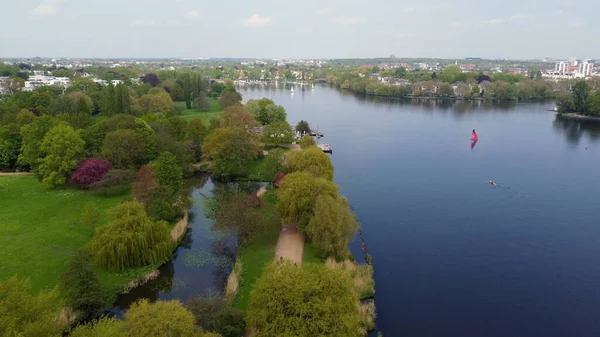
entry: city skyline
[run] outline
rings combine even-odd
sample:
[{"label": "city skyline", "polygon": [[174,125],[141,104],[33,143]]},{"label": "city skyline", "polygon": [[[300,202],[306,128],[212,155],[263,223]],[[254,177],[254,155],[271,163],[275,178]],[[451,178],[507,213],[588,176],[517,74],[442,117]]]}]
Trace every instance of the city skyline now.
[{"label": "city skyline", "polygon": [[270,0],[249,1],[230,7],[222,3],[208,3],[200,5],[189,0],[151,1],[132,0],[125,2],[110,0],[99,3],[88,0],[38,0],[8,3],[4,7],[7,12],[24,14],[8,16],[0,24],[0,57],[147,58],[278,58],[301,59],[362,58],[384,57],[393,53],[400,57],[461,59],[467,57],[480,57],[486,59],[537,59],[600,58],[600,46],[590,43],[590,37],[600,33],[600,25],[594,20],[593,13],[600,9],[600,4],[588,0],[578,2],[578,6],[565,6],[559,1],[505,1],[500,4],[488,4],[466,0],[450,4],[439,1],[426,1],[421,3],[372,1],[366,7],[363,2],[330,0],[323,1],[309,0],[289,6]]}]

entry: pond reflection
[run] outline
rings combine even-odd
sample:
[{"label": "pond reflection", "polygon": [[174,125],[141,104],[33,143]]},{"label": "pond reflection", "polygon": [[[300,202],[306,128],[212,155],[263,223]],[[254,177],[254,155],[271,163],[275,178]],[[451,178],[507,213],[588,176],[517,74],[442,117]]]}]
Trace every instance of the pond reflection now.
[{"label": "pond reflection", "polygon": [[554,130],[565,135],[567,141],[571,144],[575,145],[579,143],[585,135],[590,141],[595,142],[600,140],[600,120],[593,120],[570,118],[562,117],[557,114],[552,124]]}]

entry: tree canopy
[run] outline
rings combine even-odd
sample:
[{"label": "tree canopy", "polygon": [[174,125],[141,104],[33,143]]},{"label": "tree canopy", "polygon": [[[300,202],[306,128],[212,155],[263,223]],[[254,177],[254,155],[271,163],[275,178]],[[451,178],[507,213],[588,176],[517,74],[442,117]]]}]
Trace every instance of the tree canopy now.
[{"label": "tree canopy", "polygon": [[128,130],[120,129],[118,130],[107,133],[101,150],[102,156],[110,162],[116,168],[126,169],[127,168],[134,168],[139,166],[146,160],[146,144],[141,136],[133,130]]},{"label": "tree canopy", "polygon": [[255,158],[258,150],[252,139],[248,133],[240,129],[218,128],[206,137],[204,144],[204,150],[206,154],[215,161],[215,175],[225,178],[232,178],[246,175],[248,163]]},{"label": "tree canopy", "polygon": [[295,140],[295,135],[290,126],[287,122],[283,121],[284,122],[278,122],[266,125],[263,129],[262,136],[263,141],[266,145],[277,146],[281,146],[290,144]]},{"label": "tree canopy", "polygon": [[85,143],[77,132],[71,127],[65,124],[59,124],[51,129],[44,137],[40,149],[44,156],[39,165],[39,173],[42,178],[42,182],[47,186],[52,187],[63,185],[66,183],[68,174],[77,167],[78,162],[85,156]]},{"label": "tree canopy", "polygon": [[301,151],[292,151],[288,154],[284,164],[285,171],[288,173],[297,172],[306,172],[311,174],[316,177],[324,178],[329,180],[333,180],[334,168],[328,156],[320,148],[313,146]]},{"label": "tree canopy", "polygon": [[352,279],[343,271],[331,269],[319,264],[308,264],[301,267],[289,261],[278,262],[269,264],[251,293],[249,306],[247,312],[247,321],[250,328],[255,330],[255,337],[286,336],[310,337],[317,336],[359,336],[359,297],[353,283]]}]

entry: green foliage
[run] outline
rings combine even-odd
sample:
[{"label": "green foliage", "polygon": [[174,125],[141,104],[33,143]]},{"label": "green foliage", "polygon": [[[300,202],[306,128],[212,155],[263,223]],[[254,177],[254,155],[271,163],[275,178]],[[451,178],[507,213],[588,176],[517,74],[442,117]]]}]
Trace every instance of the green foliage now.
[{"label": "green foliage", "polygon": [[597,92],[592,92],[588,97],[586,103],[586,112],[591,115],[600,115],[600,92],[595,91]]},{"label": "green foliage", "polygon": [[149,113],[154,114],[160,114],[164,115],[169,113],[173,111],[174,106],[171,97],[168,93],[160,89],[158,93],[144,95],[139,99],[139,103],[142,113],[147,114]]},{"label": "green foliage", "polygon": [[95,233],[96,226],[98,225],[102,216],[97,206],[93,203],[88,203],[85,207],[81,217],[82,218],[82,222],[85,226],[90,228],[92,233]]},{"label": "green foliage", "polygon": [[269,151],[269,153],[265,160],[265,172],[267,179],[274,180],[279,173],[283,171],[283,163],[284,165],[286,151],[282,149],[274,149]]},{"label": "green foliage", "polygon": [[222,128],[235,128],[244,130],[250,132],[254,128],[258,126],[258,124],[254,117],[245,107],[238,105],[232,106],[224,110],[223,117],[221,124]]},{"label": "green foliage", "polygon": [[177,194],[173,193],[170,187],[160,185],[151,190],[149,200],[146,207],[149,216],[155,219],[172,222],[181,216],[181,209],[177,205]]},{"label": "green foliage", "polygon": [[290,144],[295,140],[295,135],[290,126],[287,122],[283,121],[281,122],[277,122],[264,126],[262,136],[263,141],[266,145],[275,146],[281,146]]},{"label": "green foliage", "polygon": [[138,202],[126,202],[119,205],[111,212],[112,220],[108,225],[100,229],[94,238],[92,247],[96,254],[96,262],[105,269],[120,271],[125,268],[141,266],[165,262],[171,255],[172,246],[167,223],[154,221],[147,216],[144,205]]},{"label": "green foliage", "polygon": [[306,172],[297,172],[287,175],[283,180],[277,192],[278,202],[276,206],[279,213],[285,224],[298,224],[300,230],[303,230],[313,216],[316,200],[319,195],[327,195],[335,199],[338,199],[338,186],[334,183],[328,180],[321,178],[317,178]]},{"label": "green foliage", "polygon": [[43,291],[36,295],[31,295],[31,282],[27,279],[20,279],[15,276],[11,278],[0,282],[0,336],[44,337],[59,337],[66,325],[58,322],[58,314],[61,308],[60,304],[57,300],[58,294],[57,288],[51,291]]},{"label": "green foliage", "polygon": [[198,330],[195,325],[195,319],[192,313],[185,309],[179,301],[161,301],[151,304],[146,298],[132,305],[125,315],[125,321],[123,324],[122,337],[162,337],[166,336],[181,337],[199,337],[203,335],[196,335]]},{"label": "green foliage", "polygon": [[187,130],[187,138],[196,143],[201,144],[207,134],[207,129],[201,119],[192,119],[188,125]]},{"label": "green foliage", "polygon": [[302,267],[288,261],[271,263],[267,268],[252,292],[247,315],[248,325],[256,332],[255,337],[273,336],[358,336],[360,315],[358,304],[358,296],[351,278],[344,272],[327,268],[323,265],[313,264],[308,264]]},{"label": "green foliage", "polygon": [[245,176],[247,173],[247,167],[251,160],[256,158],[257,149],[248,133],[240,129],[219,128],[206,137],[204,145],[204,152],[215,161],[215,169],[214,174],[218,177],[226,179]]},{"label": "green foliage", "polygon": [[571,93],[573,101],[573,107],[575,112],[585,113],[586,109],[586,102],[590,93],[591,89],[586,81],[578,81],[573,85],[571,89]]},{"label": "green foliage", "polygon": [[316,244],[323,252],[338,259],[346,258],[349,255],[347,246],[360,226],[354,214],[350,211],[348,203],[345,198],[336,198],[326,195],[321,195],[317,197],[314,210],[314,215],[311,219],[306,228],[306,232],[310,240]]},{"label": "green foliage", "polygon": [[296,131],[300,133],[301,134],[310,134],[311,130],[309,125],[307,121],[301,120],[296,126]]},{"label": "green foliage", "polygon": [[303,150],[317,145],[313,137],[309,134],[305,134],[300,141],[299,144]]},{"label": "green foliage", "polygon": [[273,101],[266,98],[258,100],[251,100],[246,103],[246,108],[253,114],[256,119],[260,124],[265,125],[275,123],[285,122],[287,117],[285,110],[282,106],[275,105]]},{"label": "green foliage", "polygon": [[82,251],[78,251],[72,257],[65,271],[62,276],[62,286],[66,299],[66,304],[78,313],[80,318],[86,318],[97,314],[106,306],[111,304],[110,301],[101,290],[100,284],[90,265],[88,256]]},{"label": "green foliage", "polygon": [[575,108],[574,109],[574,104],[573,99],[571,95],[567,93],[561,93],[556,99],[556,103],[557,111],[561,113],[566,113],[573,112]]},{"label": "green foliage", "polygon": [[120,337],[123,323],[115,318],[101,318],[101,319],[82,325],[77,326],[70,334],[70,337]]},{"label": "green foliage", "polygon": [[11,124],[0,126],[0,169],[13,169],[16,167],[21,147],[22,140],[21,138],[20,129],[17,124],[11,123]]},{"label": "green foliage", "polygon": [[45,136],[42,142],[40,149],[45,156],[40,162],[39,171],[45,186],[52,187],[59,186],[65,184],[69,173],[77,167],[79,160],[83,159],[85,152],[85,143],[77,132],[71,126],[60,124],[50,130]]},{"label": "green foliage", "polygon": [[144,140],[139,134],[132,130],[119,129],[118,130],[107,133],[101,150],[102,156],[112,164],[114,168],[123,169],[129,169],[138,167],[142,165],[146,159],[146,146]]},{"label": "green foliage", "polygon": [[106,196],[106,197],[113,196],[118,196],[123,194],[128,191],[131,183],[136,178],[135,172],[131,170],[112,169],[103,176],[102,180],[91,185],[89,188],[94,194]]},{"label": "green foliage", "polygon": [[168,152],[163,152],[158,158],[152,165],[154,173],[158,181],[161,185],[169,187],[173,193],[177,193],[181,190],[183,183],[183,174],[181,166],[178,163],[176,157],[172,153]]},{"label": "green foliage", "polygon": [[220,119],[216,117],[211,117],[209,121],[209,124],[207,130],[207,134],[210,134],[215,130],[221,127],[221,119]]},{"label": "green foliage", "polygon": [[242,312],[232,307],[230,303],[225,298],[208,293],[206,297],[194,296],[186,303],[186,307],[191,311],[195,318],[195,323],[203,328],[204,330],[217,332],[224,337],[239,337],[244,335],[245,325],[244,316]]},{"label": "green foliage", "polygon": [[240,104],[242,98],[241,94],[240,94],[236,92],[224,92],[218,100],[218,101],[220,105],[223,109]]},{"label": "green foliage", "polygon": [[459,66],[448,66],[443,70],[441,75],[440,78],[441,80],[447,83],[452,83],[457,80],[458,75],[462,72]]},{"label": "green foliage", "polygon": [[21,165],[29,165],[33,171],[37,173],[40,162],[44,155],[41,149],[41,144],[45,136],[53,127],[57,125],[58,121],[52,117],[45,115],[37,118],[30,124],[23,126],[21,130],[22,142],[21,152],[18,160]]},{"label": "green foliage", "polygon": [[313,146],[301,151],[292,151],[288,154],[284,164],[285,171],[288,173],[299,172],[306,172],[311,174],[316,177],[324,178],[329,180],[333,180],[334,170],[333,164],[331,162],[328,155],[323,152],[320,148]]}]

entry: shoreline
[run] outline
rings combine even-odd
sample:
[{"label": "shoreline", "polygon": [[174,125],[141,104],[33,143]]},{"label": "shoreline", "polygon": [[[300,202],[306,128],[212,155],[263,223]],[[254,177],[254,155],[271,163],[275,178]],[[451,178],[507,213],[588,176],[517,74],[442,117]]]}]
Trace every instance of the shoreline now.
[{"label": "shoreline", "polygon": [[555,114],[559,117],[569,119],[574,119],[592,121],[600,122],[600,116],[582,115],[583,114],[573,113],[562,113],[558,112]]}]

